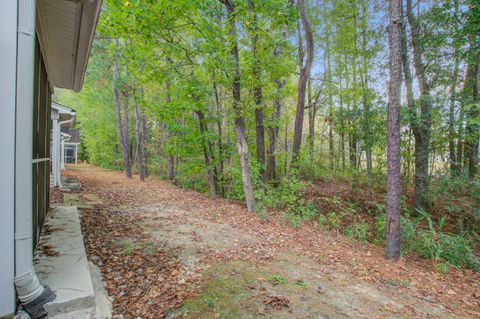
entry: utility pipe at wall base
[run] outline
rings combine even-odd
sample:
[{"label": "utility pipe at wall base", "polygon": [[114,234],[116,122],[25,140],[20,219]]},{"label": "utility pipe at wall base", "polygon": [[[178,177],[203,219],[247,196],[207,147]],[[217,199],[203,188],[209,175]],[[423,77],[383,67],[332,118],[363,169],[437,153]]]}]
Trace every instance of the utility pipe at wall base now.
[{"label": "utility pipe at wall base", "polygon": [[[15,156],[15,272],[14,283],[18,297],[22,305],[35,305],[38,300],[48,300],[52,298],[44,295],[50,290],[45,288],[40,283],[33,267],[33,231],[32,218],[33,212],[32,171],[33,126],[34,80],[35,30],[35,21],[36,5],[35,0],[18,0],[17,58],[16,103]],[[29,312],[34,319],[38,317]]]},{"label": "utility pipe at wall base", "polygon": [[[60,166],[61,170],[65,170],[65,148],[64,141],[61,137],[61,144],[60,153],[61,151],[60,158]],[[58,124],[59,134],[61,134],[61,126],[64,124],[68,124],[73,122],[75,118],[73,116],[71,119],[64,121],[59,122]],[[59,183],[60,187],[62,187],[61,184],[60,169],[59,171]]]}]

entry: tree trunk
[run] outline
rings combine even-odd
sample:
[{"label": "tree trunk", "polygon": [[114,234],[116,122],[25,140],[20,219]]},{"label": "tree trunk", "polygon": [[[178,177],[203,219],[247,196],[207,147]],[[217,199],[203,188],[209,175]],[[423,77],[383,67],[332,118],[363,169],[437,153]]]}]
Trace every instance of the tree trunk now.
[{"label": "tree trunk", "polygon": [[[275,98],[274,103],[273,111],[271,117],[271,122],[268,128],[268,142],[266,158],[266,170],[265,174],[268,181],[277,181],[277,164],[276,157],[278,141],[279,129],[279,122],[283,100],[282,95],[286,80],[278,78],[275,81],[277,88],[277,94]],[[273,53],[274,57],[278,57],[282,54],[283,50],[283,44],[280,44],[275,48]],[[285,39],[287,38],[287,32],[285,27],[283,27],[282,34],[282,38]]]},{"label": "tree trunk", "polygon": [[311,80],[310,79],[307,83],[307,94],[308,116],[308,120],[309,118],[308,125],[308,132],[309,154],[313,156],[314,148],[315,126],[316,108],[313,104],[312,97],[312,95]]},{"label": "tree trunk", "polygon": [[[126,141],[125,137],[128,137],[128,125],[127,127],[127,131],[124,131],[122,120],[121,107],[120,95],[117,87],[119,75],[119,71],[118,60],[116,53],[114,59],[114,63],[113,86],[113,94],[116,111],[117,127],[119,138],[120,145],[122,150],[122,154],[125,174],[129,178],[131,178],[130,160],[130,156],[128,144],[128,138]],[[125,115],[128,121],[128,97],[125,97],[125,101],[126,109],[127,113]]]},{"label": "tree trunk", "polygon": [[[140,113],[142,130],[141,131],[143,150],[143,159],[144,163],[143,166],[144,172],[144,176],[146,179],[149,175],[148,164],[148,147],[147,143],[148,139],[148,132],[145,114],[145,111],[143,107],[140,107]],[[140,87],[140,90],[142,101],[144,101],[144,89]]]},{"label": "tree trunk", "polygon": [[342,74],[340,71],[339,82],[339,93],[340,115],[340,146],[341,156],[342,170],[345,171],[346,167],[345,145],[345,126],[343,100],[342,78]]},{"label": "tree trunk", "polygon": [[279,124],[278,122],[280,117],[282,104],[282,94],[285,84],[284,80],[277,79],[276,82],[278,93],[277,97],[275,99],[273,112],[271,118],[271,122],[272,122],[268,128],[268,132],[269,142],[267,150],[266,176],[269,181],[277,181],[277,172],[276,157],[278,140],[279,130]]},{"label": "tree trunk", "polygon": [[426,77],[422,54],[423,54],[423,46],[420,41],[419,34],[419,27],[412,9],[412,0],[407,0],[407,18],[410,26],[413,51],[413,58],[420,94],[420,115],[417,119],[415,124],[416,128],[413,130],[415,139],[415,189],[414,208],[425,210],[429,208],[429,200],[428,196],[429,190],[429,175],[428,171],[429,161],[430,136],[431,126],[431,111],[432,107],[430,95],[430,88]]},{"label": "tree trunk", "polygon": [[[167,156],[167,177],[169,180],[173,180],[175,176],[175,158],[173,153],[170,149],[166,154]],[[170,82],[167,81],[165,85],[166,85],[166,94],[165,101],[167,105],[171,102],[170,89]],[[166,139],[168,143],[171,143],[171,133],[168,127],[167,126],[166,135]]]},{"label": "tree trunk", "polygon": [[136,96],[136,91],[134,90],[133,94],[133,98],[135,113],[135,119],[136,127],[135,125],[136,147],[135,152],[136,162],[139,174],[139,177],[142,182],[145,178],[144,172],[143,149],[142,131],[142,127],[141,118]]},{"label": "tree trunk", "polygon": [[131,168],[131,151],[129,139],[129,97],[128,93],[124,92],[121,93],[124,95],[123,118],[124,122],[123,124],[124,142],[123,151],[124,149],[124,154],[128,154],[126,156],[126,161],[125,165],[126,173],[127,177],[131,178],[132,177]]},{"label": "tree trunk", "polygon": [[[330,169],[335,169],[335,154],[333,142],[333,103],[332,80],[333,82],[332,75],[331,57],[330,40],[330,23],[327,22],[327,24],[325,28],[325,52],[327,63],[327,83],[328,105],[328,121],[327,119],[328,127],[328,150],[330,165]],[[326,9],[325,8],[324,16],[326,22],[327,18]],[[326,8],[326,1],[325,6]]]},{"label": "tree trunk", "polygon": [[479,64],[480,54],[477,54],[477,57],[471,57],[472,61],[468,63],[465,81],[463,96],[464,109],[466,109],[466,118],[467,118],[465,142],[465,156],[468,162],[468,171],[469,179],[473,180],[476,174],[478,161],[479,133],[479,127],[477,119],[480,114],[477,103],[479,99],[478,77],[479,73]]},{"label": "tree trunk", "polygon": [[249,1],[250,10],[252,25],[252,46],[251,48],[254,60],[253,75],[254,85],[253,90],[255,106],[256,139],[256,153],[257,161],[260,167],[260,174],[263,182],[266,178],[265,173],[265,140],[264,117],[263,94],[261,80],[261,63],[258,54],[258,36],[259,32],[257,16],[253,2]]},{"label": "tree trunk", "polygon": [[[458,80],[459,66],[460,59],[458,51],[459,49],[459,45],[454,45],[455,53],[455,59],[454,66],[453,75],[451,79],[450,90],[450,97],[449,120],[448,136],[449,142],[449,155],[450,169],[452,174],[456,176],[459,172],[455,149],[455,115],[456,93],[457,84]],[[454,13],[457,14],[459,5],[458,0],[454,0]],[[455,34],[458,34],[458,23],[455,19]]]},{"label": "tree trunk", "polygon": [[250,173],[249,162],[248,146],[245,135],[245,122],[242,114],[241,107],[240,65],[236,26],[235,7],[231,0],[220,0],[226,7],[228,14],[229,34],[233,44],[230,51],[231,57],[234,63],[232,90],[233,98],[233,109],[235,113],[235,119],[234,119],[236,135],[236,144],[240,159],[242,178],[242,182],[247,209],[250,213],[255,211],[255,201]]},{"label": "tree trunk", "polygon": [[307,58],[304,66],[301,67],[298,85],[297,103],[294,128],[294,134],[292,152],[292,161],[295,166],[300,152],[300,150],[302,140],[303,124],[305,104],[305,97],[307,81],[309,79],[314,56],[314,46],[312,29],[308,18],[304,0],[298,0],[297,5],[304,32],[305,32],[306,44]]},{"label": "tree trunk", "polygon": [[352,119],[351,125],[353,129],[351,131],[350,158],[351,167],[353,170],[357,170],[359,165],[358,152],[358,138],[357,129],[358,123],[357,119],[358,115],[357,80],[357,55],[358,57],[357,48],[357,8],[355,2],[354,6],[353,17],[354,23],[353,40],[353,56],[351,61],[352,65],[352,89],[353,93],[352,100]]},{"label": "tree trunk", "polygon": [[400,231],[400,192],[401,188],[400,179],[401,160],[400,147],[400,94],[401,86],[402,58],[401,43],[402,29],[401,8],[402,4],[401,0],[390,0],[389,12],[390,14],[388,31],[389,53],[389,76],[387,134],[388,143],[387,156],[387,204],[386,206],[387,214],[385,258],[397,260],[400,256],[400,246],[401,242]]},{"label": "tree trunk", "polygon": [[372,139],[370,135],[370,102],[368,88],[368,75],[367,42],[368,42],[367,35],[367,7],[366,0],[362,0],[361,3],[362,16],[361,18],[362,52],[362,70],[361,74],[362,86],[362,98],[364,121],[364,138],[366,157],[367,170],[368,186],[369,194],[372,195],[372,181],[373,177],[372,156]]},{"label": "tree trunk", "polygon": [[224,162],[223,141],[222,118],[222,104],[221,106],[217,85],[214,79],[213,86],[215,95],[216,107],[217,125],[218,139],[217,139],[219,171],[217,175],[217,191],[221,191],[220,192],[223,197],[225,195],[224,166]]},{"label": "tree trunk", "polygon": [[207,172],[209,188],[210,197],[215,198],[216,196],[216,188],[214,168],[213,169],[211,156],[212,152],[212,148],[209,145],[209,141],[207,141],[208,129],[205,117],[202,111],[198,110],[194,112],[198,115],[200,132],[202,137],[202,147],[205,161],[205,165]]}]

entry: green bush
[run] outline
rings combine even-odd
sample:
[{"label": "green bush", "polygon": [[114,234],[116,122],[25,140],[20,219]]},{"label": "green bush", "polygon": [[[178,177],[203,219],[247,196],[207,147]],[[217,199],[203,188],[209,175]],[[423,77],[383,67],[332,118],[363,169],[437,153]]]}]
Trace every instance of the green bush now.
[{"label": "green bush", "polygon": [[305,203],[302,199],[296,205],[292,205],[287,208],[284,213],[284,219],[290,222],[293,226],[298,227],[302,222],[306,220],[310,220],[317,216],[318,212],[318,209],[314,203]]},{"label": "green bush", "polygon": [[367,240],[369,225],[366,223],[362,221],[363,222],[356,222],[344,229],[344,235],[349,238],[359,240],[363,242],[366,242]]},{"label": "green bush", "polygon": [[261,187],[256,187],[256,195],[257,202],[261,207],[270,208],[289,208],[296,205],[301,200],[301,194],[306,188],[308,184],[302,181],[295,176],[290,176],[282,179],[277,187],[270,185],[265,185]]},{"label": "green bush", "polygon": [[462,267],[480,270],[479,264],[472,252],[469,241],[464,237],[457,235],[452,235],[431,230],[417,232],[417,237],[412,245],[414,250],[422,257],[426,258],[430,258],[436,261],[444,261],[455,267]]},{"label": "green bush", "polygon": [[[413,251],[425,258],[431,258],[437,262],[442,263],[447,263],[455,268],[463,267],[480,270],[480,266],[479,262],[472,252],[471,242],[462,236],[447,233],[443,230],[446,220],[444,216],[436,225],[427,213],[420,211],[420,217],[412,221],[406,217],[401,216],[402,252]],[[377,218],[376,225],[377,235],[381,237],[383,243],[385,235],[386,216],[382,215]]]},{"label": "green bush", "polygon": [[328,213],[326,217],[327,219],[327,223],[331,229],[337,229],[339,228],[342,221],[342,217],[338,214],[335,212],[332,211]]}]

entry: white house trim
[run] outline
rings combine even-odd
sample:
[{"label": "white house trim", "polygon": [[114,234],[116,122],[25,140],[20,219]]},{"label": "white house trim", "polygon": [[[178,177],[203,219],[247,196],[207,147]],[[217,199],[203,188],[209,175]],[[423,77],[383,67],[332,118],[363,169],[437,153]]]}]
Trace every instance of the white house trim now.
[{"label": "white house trim", "polygon": [[17,64],[16,107],[15,162],[15,276],[14,281],[19,300],[23,303],[28,303],[38,298],[44,292],[44,287],[40,285],[39,280],[33,268],[33,244],[32,203],[33,197],[32,190],[33,186],[32,173],[33,126],[24,124],[33,122],[34,82],[35,30],[35,0],[18,0],[18,7]]},{"label": "white house trim", "polygon": [[0,250],[2,253],[2,258],[0,258],[0,317],[9,316],[15,313],[15,292],[13,283],[15,262],[14,264],[14,229],[15,225],[14,206],[14,179],[15,157],[15,119],[16,85],[17,9],[17,1],[5,1],[2,5],[0,12],[0,60],[2,64],[2,70],[0,73],[0,95],[2,99],[2,104],[0,120],[0,145],[2,145],[2,155],[0,157]]}]

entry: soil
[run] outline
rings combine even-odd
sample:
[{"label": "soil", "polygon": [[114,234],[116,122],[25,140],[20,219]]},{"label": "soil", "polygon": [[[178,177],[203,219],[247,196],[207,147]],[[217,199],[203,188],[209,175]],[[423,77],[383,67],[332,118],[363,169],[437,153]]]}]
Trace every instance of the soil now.
[{"label": "soil", "polygon": [[82,224],[87,252],[91,261],[101,269],[107,291],[113,299],[113,313],[128,318],[387,318],[480,318],[480,274],[469,270],[452,270],[445,274],[438,273],[431,261],[405,258],[397,262],[384,261],[382,247],[352,241],[335,232],[329,231],[314,223],[306,223],[296,228],[284,222],[279,214],[272,213],[266,220],[246,211],[241,204],[218,198],[213,199],[194,191],[182,189],[151,176],[145,183],[135,178],[127,179],[122,173],[85,165],[70,166],[67,175],[77,175],[82,184],[83,203],[93,200],[82,208]]}]

